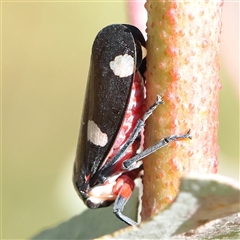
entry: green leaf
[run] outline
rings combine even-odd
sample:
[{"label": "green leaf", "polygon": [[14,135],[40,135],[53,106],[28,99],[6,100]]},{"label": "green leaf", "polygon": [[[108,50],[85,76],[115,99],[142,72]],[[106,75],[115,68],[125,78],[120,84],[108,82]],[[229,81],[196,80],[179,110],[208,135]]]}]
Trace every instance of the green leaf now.
[{"label": "green leaf", "polygon": [[[43,231],[32,238],[33,239],[91,239],[99,237],[106,234],[109,234],[117,230],[118,230],[128,226],[119,220],[113,213],[112,207],[96,209],[92,210],[92,209],[85,210],[82,214],[75,216],[67,221],[62,223],[57,226]],[[138,193],[137,188],[133,194],[126,206],[124,211],[126,215],[135,220],[136,220],[137,216],[138,200]]]},{"label": "green leaf", "polygon": [[[86,210],[80,215],[74,217],[68,221],[60,224],[59,226],[43,231],[31,239],[91,239],[99,237],[105,234],[101,239],[236,239],[240,238],[240,195],[239,182],[217,175],[191,175],[181,179],[180,191],[174,202],[165,210],[151,219],[150,221],[143,223],[135,227],[129,227],[112,234],[111,233],[127,226],[115,217],[111,207],[93,210]],[[137,192],[135,192],[125,209],[126,215],[136,220],[138,201]]]},{"label": "green leaf", "polygon": [[186,239],[235,239],[240,238],[240,194],[239,183],[228,178],[217,175],[191,175],[181,180],[180,191],[174,202],[165,210],[148,222],[143,223],[136,227],[127,228],[123,231],[118,232],[113,235],[104,236],[100,239]]}]

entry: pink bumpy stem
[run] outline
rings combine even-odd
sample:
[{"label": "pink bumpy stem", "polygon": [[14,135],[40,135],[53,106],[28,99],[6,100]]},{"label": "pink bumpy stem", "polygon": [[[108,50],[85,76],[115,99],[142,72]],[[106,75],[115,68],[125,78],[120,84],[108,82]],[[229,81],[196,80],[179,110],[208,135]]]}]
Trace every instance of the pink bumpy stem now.
[{"label": "pink bumpy stem", "polygon": [[142,218],[144,221],[157,212],[167,207],[173,200],[178,192],[179,180],[182,175],[192,172],[205,173],[216,173],[218,164],[217,152],[219,148],[217,142],[218,118],[218,97],[221,86],[219,75],[219,65],[218,61],[221,26],[221,18],[222,1],[167,1],[161,0],[157,1],[150,0],[145,4],[148,12],[147,32],[148,36],[147,47],[147,71],[146,75],[147,83],[147,107],[155,101],[157,93],[161,96],[165,104],[159,106],[147,122],[145,133],[145,148],[151,146],[164,137],[174,134],[182,134],[191,129],[192,140],[184,140],[175,142],[144,159],[144,173],[143,182],[144,186]]}]

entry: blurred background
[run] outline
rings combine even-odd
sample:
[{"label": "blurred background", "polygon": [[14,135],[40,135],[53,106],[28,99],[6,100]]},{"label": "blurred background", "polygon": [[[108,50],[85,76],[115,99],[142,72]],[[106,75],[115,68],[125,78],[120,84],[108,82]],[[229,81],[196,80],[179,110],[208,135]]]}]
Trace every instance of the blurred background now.
[{"label": "blurred background", "polygon": [[[2,239],[23,239],[34,235],[43,229],[57,224],[79,213],[84,208],[73,188],[71,178],[83,101],[88,73],[91,45],[98,31],[107,25],[113,23],[130,23],[126,2],[109,2],[2,2],[2,9],[2,180]],[[219,173],[238,180],[239,176],[239,47],[239,2],[225,2],[223,9],[221,44],[221,80],[223,87],[220,93],[219,161],[220,161]]]}]

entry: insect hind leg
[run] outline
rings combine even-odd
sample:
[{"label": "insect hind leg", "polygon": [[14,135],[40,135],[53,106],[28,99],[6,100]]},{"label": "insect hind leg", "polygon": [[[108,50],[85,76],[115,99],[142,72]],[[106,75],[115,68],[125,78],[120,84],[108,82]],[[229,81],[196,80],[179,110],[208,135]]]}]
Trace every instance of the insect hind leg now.
[{"label": "insect hind leg", "polygon": [[189,130],[186,134],[178,135],[172,135],[168,137],[161,139],[159,142],[152,146],[146,149],[142,152],[129,159],[124,161],[122,164],[122,168],[127,170],[129,171],[133,169],[134,169],[135,163],[139,161],[143,158],[149,155],[159,149],[167,145],[171,142],[178,140],[187,139],[191,139],[191,131],[189,128]]}]

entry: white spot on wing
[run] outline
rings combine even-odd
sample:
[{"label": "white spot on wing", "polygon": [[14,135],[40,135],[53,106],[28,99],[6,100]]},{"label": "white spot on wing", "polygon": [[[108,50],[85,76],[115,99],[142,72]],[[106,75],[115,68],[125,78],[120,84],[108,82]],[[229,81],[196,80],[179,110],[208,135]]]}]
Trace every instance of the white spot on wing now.
[{"label": "white spot on wing", "polygon": [[89,120],[88,123],[87,136],[88,140],[94,144],[95,145],[103,147],[107,144],[108,140],[108,138],[107,134],[102,132],[95,122],[91,120]]},{"label": "white spot on wing", "polygon": [[122,55],[116,56],[114,60],[110,62],[110,67],[113,71],[115,75],[121,77],[121,78],[129,76],[133,74],[134,70],[134,61],[133,57],[127,54]]}]

